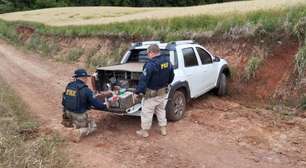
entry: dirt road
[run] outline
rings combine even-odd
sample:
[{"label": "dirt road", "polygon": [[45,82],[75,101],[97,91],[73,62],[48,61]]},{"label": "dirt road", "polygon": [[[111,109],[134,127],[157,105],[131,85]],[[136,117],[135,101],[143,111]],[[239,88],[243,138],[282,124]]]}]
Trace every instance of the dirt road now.
[{"label": "dirt road", "polygon": [[[289,117],[261,108],[249,108],[225,98],[221,99],[214,96],[204,96],[190,103],[185,119],[168,125],[169,135],[165,137],[159,136],[156,124],[151,132],[151,137],[147,139],[138,138],[135,134],[140,122],[139,118],[118,116],[96,111],[91,113],[91,117],[97,121],[99,129],[96,133],[77,144],[69,142],[67,148],[74,163],[80,167],[104,167],[123,168],[146,167],[165,167],[170,168],[174,167],[217,168],[255,168],[259,167],[268,168],[285,168],[292,167],[301,168],[306,167],[306,120],[301,118]],[[43,125],[42,132],[49,130],[57,131],[65,136],[69,130],[64,128],[60,125],[61,113],[61,107],[60,102],[61,94],[73,71],[79,65],[68,65],[54,62],[30,53],[26,53],[9,45],[5,41],[0,41],[0,75],[11,85],[30,107],[33,113]]]}]

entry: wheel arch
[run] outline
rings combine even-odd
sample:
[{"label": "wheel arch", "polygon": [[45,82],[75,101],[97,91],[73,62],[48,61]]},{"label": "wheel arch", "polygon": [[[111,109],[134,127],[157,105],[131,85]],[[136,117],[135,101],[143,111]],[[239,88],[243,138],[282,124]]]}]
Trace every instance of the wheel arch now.
[{"label": "wheel arch", "polygon": [[172,101],[171,100],[174,95],[175,91],[179,90],[184,92],[186,97],[187,103],[191,98],[191,96],[188,82],[186,81],[177,81],[179,82],[174,82],[176,83],[172,84],[169,92],[168,99],[168,100]]},{"label": "wheel arch", "polygon": [[220,78],[220,76],[223,72],[227,78],[230,79],[232,74],[231,74],[229,66],[225,64],[225,65],[222,66],[219,72],[217,83],[216,87],[217,86],[219,86]]}]

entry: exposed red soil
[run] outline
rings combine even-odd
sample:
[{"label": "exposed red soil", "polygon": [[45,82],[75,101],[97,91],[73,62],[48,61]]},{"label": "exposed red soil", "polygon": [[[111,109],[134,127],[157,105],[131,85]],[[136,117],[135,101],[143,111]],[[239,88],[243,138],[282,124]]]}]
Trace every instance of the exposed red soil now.
[{"label": "exposed red soil", "polygon": [[255,79],[242,84],[241,88],[239,88],[241,92],[244,92],[251,98],[255,96],[259,99],[264,101],[270,98],[275,92],[277,88],[282,82],[287,82],[283,80],[285,80],[287,76],[291,74],[294,69],[294,58],[298,50],[298,43],[290,42],[286,43],[283,43],[277,46],[272,49],[273,51],[271,55],[267,55],[263,62],[263,65],[257,70]]},{"label": "exposed red soil", "polygon": [[[130,117],[118,116],[96,111],[90,112],[90,117],[96,120],[98,124],[98,131],[77,144],[70,142],[65,148],[76,167],[155,167],[190,167],[221,168],[238,167],[255,168],[259,167],[280,168],[294,167],[299,168],[306,167],[306,120],[298,117],[287,117],[273,111],[261,108],[249,108],[229,97],[221,98],[205,95],[190,102],[185,118],[178,122],[168,124],[169,135],[165,137],[160,136],[155,122],[149,139],[142,139],[137,137],[134,132],[139,128],[140,120],[136,117]],[[32,112],[42,124],[41,130],[45,133],[56,131],[64,136],[68,136],[70,130],[60,126],[61,116],[61,94],[74,69],[81,65],[63,64],[42,58],[37,55],[22,52],[0,40],[0,75],[11,85],[30,107]],[[262,77],[258,75],[254,83],[243,83],[239,90],[230,94],[241,96],[240,100],[244,99],[244,93],[248,91],[255,96],[268,96],[273,93],[274,89],[283,79],[285,73],[290,71],[291,67],[281,68],[291,62],[296,51],[296,43],[290,43],[290,49],[286,50],[283,45],[277,46],[273,55],[269,56],[267,60],[259,70],[257,74],[266,74]],[[244,42],[232,44],[226,43],[220,47],[215,47],[212,43],[207,46],[220,55],[226,55],[226,57],[233,66],[242,68],[252,52],[245,52],[247,48],[255,50]],[[267,93],[255,90],[268,89]],[[254,89],[243,87],[250,84]],[[274,66],[269,63],[276,63],[281,65]],[[252,101],[251,97],[243,101]],[[234,80],[233,85],[236,85]]]},{"label": "exposed red soil", "polygon": [[[244,101],[244,102],[263,103],[267,104],[267,101],[271,101],[274,99],[280,99],[286,100],[289,96],[281,96],[283,97],[276,96],[279,91],[284,85],[293,84],[290,81],[294,71],[294,59],[299,46],[297,41],[289,39],[283,39],[282,41],[278,41],[273,44],[269,44],[270,46],[269,50],[261,48],[252,42],[245,40],[241,40],[230,42],[209,42],[205,45],[211,50],[227,59],[233,71],[233,79],[230,84],[230,88],[231,96],[236,99]],[[253,55],[264,57],[263,62],[259,67],[254,78],[247,81],[244,78],[245,68],[248,61]]]}]

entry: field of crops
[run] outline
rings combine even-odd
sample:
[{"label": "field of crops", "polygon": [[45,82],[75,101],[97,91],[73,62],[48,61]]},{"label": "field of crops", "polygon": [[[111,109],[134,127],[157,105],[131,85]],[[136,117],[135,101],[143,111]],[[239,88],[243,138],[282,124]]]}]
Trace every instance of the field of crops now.
[{"label": "field of crops", "polygon": [[243,13],[261,10],[278,9],[287,8],[291,6],[298,6],[302,4],[306,4],[306,0],[255,0],[251,1],[229,2],[228,3],[216,4],[199,6],[189,7],[154,8],[142,8],[120,7],[78,7],[58,8],[54,8],[22,12],[9,13],[0,15],[0,19],[11,21],[21,20],[22,21],[30,21],[43,23],[49,25],[55,26],[78,25],[89,25],[104,24],[118,22],[124,22],[133,20],[150,19],[162,19],[181,16],[208,15],[225,15],[229,13],[237,13],[235,12]]}]

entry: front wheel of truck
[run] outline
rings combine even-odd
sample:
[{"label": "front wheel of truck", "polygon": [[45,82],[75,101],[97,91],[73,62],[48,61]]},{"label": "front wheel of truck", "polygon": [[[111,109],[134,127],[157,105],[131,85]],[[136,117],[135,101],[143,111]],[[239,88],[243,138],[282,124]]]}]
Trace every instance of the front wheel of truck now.
[{"label": "front wheel of truck", "polygon": [[185,112],[186,106],[186,97],[183,91],[177,90],[174,94],[171,100],[169,100],[167,107],[167,119],[171,121],[177,121],[183,118]]}]

